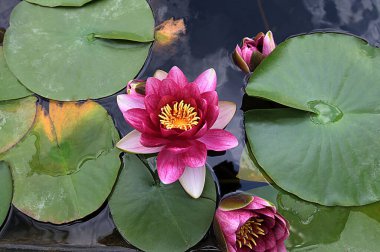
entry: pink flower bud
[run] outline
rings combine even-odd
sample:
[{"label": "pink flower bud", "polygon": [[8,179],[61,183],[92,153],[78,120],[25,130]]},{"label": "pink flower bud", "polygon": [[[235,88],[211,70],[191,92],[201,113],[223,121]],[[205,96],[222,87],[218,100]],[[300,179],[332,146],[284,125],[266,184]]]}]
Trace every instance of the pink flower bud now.
[{"label": "pink flower bud", "polygon": [[226,195],[221,201],[215,215],[214,226],[215,232],[220,243],[225,246],[225,250],[229,252],[268,251],[275,252],[286,251],[284,241],[289,237],[289,225],[282,215],[277,212],[276,207],[269,202],[259,197],[246,194],[242,192]]},{"label": "pink flower bud", "polygon": [[257,34],[255,38],[251,39],[252,38],[244,38],[242,42],[242,46],[237,45],[234,52],[233,57],[236,64],[244,71],[248,73],[253,71],[262,61],[266,57],[274,50],[276,46],[274,40],[272,32],[268,31],[265,35],[262,32]]}]

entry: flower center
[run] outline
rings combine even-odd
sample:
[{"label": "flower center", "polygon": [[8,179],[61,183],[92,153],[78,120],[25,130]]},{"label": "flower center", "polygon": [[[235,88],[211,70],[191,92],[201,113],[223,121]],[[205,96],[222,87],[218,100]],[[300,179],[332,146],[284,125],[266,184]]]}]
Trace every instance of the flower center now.
[{"label": "flower center", "polygon": [[189,130],[194,126],[198,124],[200,117],[198,117],[194,107],[189,104],[184,103],[182,99],[180,102],[176,102],[171,105],[167,104],[161,108],[161,112],[159,116],[161,118],[160,123],[167,129],[174,129]]},{"label": "flower center", "polygon": [[258,245],[257,244],[256,241],[259,237],[260,235],[264,236],[265,234],[264,230],[259,226],[261,226],[264,219],[254,218],[250,218],[236,233],[236,240],[237,246],[241,249],[244,245],[252,250],[254,246]]}]

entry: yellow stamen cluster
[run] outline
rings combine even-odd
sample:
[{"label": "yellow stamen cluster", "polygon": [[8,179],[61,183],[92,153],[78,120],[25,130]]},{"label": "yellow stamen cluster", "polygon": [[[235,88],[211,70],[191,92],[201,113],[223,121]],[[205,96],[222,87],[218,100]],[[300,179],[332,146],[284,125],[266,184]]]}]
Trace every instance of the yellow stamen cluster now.
[{"label": "yellow stamen cluster", "polygon": [[259,236],[260,235],[264,236],[265,234],[264,230],[260,227],[262,225],[263,219],[255,218],[250,218],[236,233],[236,242],[238,247],[241,248],[245,246],[251,249],[251,250],[257,245],[256,241]]},{"label": "yellow stamen cluster", "polygon": [[194,126],[198,124],[200,117],[198,117],[194,107],[189,104],[184,103],[182,99],[180,102],[176,102],[171,105],[167,104],[161,108],[161,112],[159,116],[161,120],[160,119],[160,123],[167,129],[174,129],[189,130]]}]

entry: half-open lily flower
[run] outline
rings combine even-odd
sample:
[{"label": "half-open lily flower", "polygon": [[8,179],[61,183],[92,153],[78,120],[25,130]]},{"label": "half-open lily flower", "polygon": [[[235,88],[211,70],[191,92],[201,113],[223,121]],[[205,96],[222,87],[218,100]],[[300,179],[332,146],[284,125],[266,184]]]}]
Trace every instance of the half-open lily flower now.
[{"label": "half-open lily flower", "polygon": [[117,147],[127,152],[136,153],[158,153],[157,160],[157,169],[160,180],[165,184],[169,184],[179,180],[186,192],[196,199],[200,196],[204,188],[206,170],[205,165],[208,150],[223,151],[237,146],[238,142],[235,136],[224,129],[232,118],[236,110],[236,106],[233,102],[219,101],[216,91],[217,78],[214,69],[209,69],[196,78],[193,82],[189,82],[181,70],[177,67],[173,67],[168,73],[161,71],[156,72],[155,76],[147,79],[145,87],[145,96],[131,95],[119,95],[117,99],[119,107],[126,121],[135,128],[117,144]]},{"label": "half-open lily flower", "polygon": [[226,251],[231,252],[246,252],[250,251],[275,252],[281,252],[286,251],[284,241],[289,237],[289,225],[282,215],[277,212],[276,207],[269,202],[259,197],[249,195],[242,192],[225,196],[221,201],[215,215],[214,226],[215,232],[219,241]]},{"label": "half-open lily flower", "polygon": [[257,34],[255,38],[252,39],[247,37],[243,39],[242,46],[237,45],[233,55],[234,60],[237,65],[244,71],[248,73],[253,71],[262,61],[266,57],[274,50],[276,46],[275,43],[272,32],[269,31],[265,34],[261,32]]}]

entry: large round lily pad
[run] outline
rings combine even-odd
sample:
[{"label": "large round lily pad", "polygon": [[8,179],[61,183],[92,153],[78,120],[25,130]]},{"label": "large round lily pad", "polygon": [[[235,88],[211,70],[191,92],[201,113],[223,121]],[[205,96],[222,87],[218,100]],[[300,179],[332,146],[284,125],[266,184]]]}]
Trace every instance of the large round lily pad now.
[{"label": "large round lily pad", "polygon": [[291,38],[281,44],[254,72],[247,87],[247,93],[252,96],[262,97],[290,107],[286,108],[253,110],[246,113],[245,120],[247,134],[252,151],[259,164],[272,179],[282,188],[306,200],[326,205],[334,205],[351,206],[372,203],[380,200],[380,74],[378,70],[380,63],[380,50],[369,45],[364,41],[354,36],[330,33],[317,33]]},{"label": "large round lily pad", "polygon": [[93,0],[25,0],[28,2],[37,4],[42,6],[53,7],[62,6],[66,6],[79,7]]},{"label": "large round lily pad", "polygon": [[29,97],[17,100],[4,101],[0,101],[0,154],[8,150],[12,147],[24,137],[32,126],[35,119],[36,113],[36,97]]},{"label": "large round lily pad", "polygon": [[154,21],[152,12],[146,0],[98,0],[89,3],[80,8],[48,8],[22,1],[13,11],[10,22],[10,27],[7,31],[4,42],[5,57],[11,70],[16,76],[27,88],[40,95],[52,99],[65,101],[72,100],[82,100],[90,98],[101,98],[115,93],[125,87],[127,81],[134,78],[142,67],[148,55],[154,34]]},{"label": "large round lily pad", "polygon": [[169,185],[158,184],[142,161],[133,155],[126,155],[124,160],[125,164],[110,200],[110,206],[113,219],[118,229],[125,238],[133,245],[145,251],[166,252],[185,251],[200,241],[204,236],[210,227],[216,207],[216,192],[214,183],[211,174],[207,174],[205,187],[203,193],[199,199],[193,199],[184,191],[179,182]]},{"label": "large round lily pad", "polygon": [[9,169],[5,162],[0,162],[0,227],[1,227],[7,217],[11,202],[12,196],[12,189],[13,191],[12,182],[12,177]]},{"label": "large round lily pad", "polygon": [[49,115],[39,106],[35,125],[23,141],[7,152],[4,158],[10,164],[14,181],[14,191],[13,204],[20,210],[36,220],[58,224],[69,222],[85,217],[98,209],[104,202],[110,193],[116,180],[121,163],[119,156],[120,152],[113,147],[118,140],[118,135],[111,119],[103,108],[94,102],[89,101],[83,104],[73,103],[65,103],[51,102],[49,106]]},{"label": "large round lily pad", "polygon": [[375,203],[370,205],[358,207],[328,207],[304,201],[280,189],[269,186],[266,186],[254,189],[251,192],[255,195],[268,199],[276,205],[279,212],[287,219],[290,224],[290,236],[286,242],[287,251],[377,251],[379,246],[380,226],[380,218],[379,214],[380,208],[380,203]]},{"label": "large round lily pad", "polygon": [[28,89],[27,89],[20,83],[9,69],[4,57],[3,51],[3,47],[0,47],[0,101],[7,100],[22,98],[32,94]]}]

